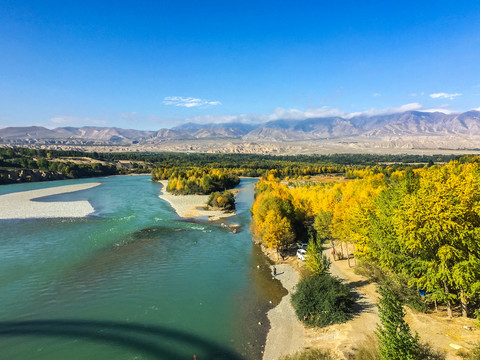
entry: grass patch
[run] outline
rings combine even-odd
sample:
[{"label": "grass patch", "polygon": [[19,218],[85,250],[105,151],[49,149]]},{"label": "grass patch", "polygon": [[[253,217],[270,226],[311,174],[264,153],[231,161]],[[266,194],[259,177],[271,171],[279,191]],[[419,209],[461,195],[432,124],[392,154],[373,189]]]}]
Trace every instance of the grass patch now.
[{"label": "grass patch", "polygon": [[380,360],[380,355],[378,351],[378,344],[375,335],[368,335],[365,340],[361,342],[355,353],[348,356],[348,360]]},{"label": "grass patch", "polygon": [[279,360],[332,360],[334,359],[329,352],[325,352],[321,350],[317,349],[305,349],[301,351],[294,354],[281,357]]},{"label": "grass patch", "polygon": [[467,351],[463,349],[459,350],[456,355],[460,356],[462,359],[469,360],[479,360],[480,358],[480,341],[474,348],[469,351]]}]

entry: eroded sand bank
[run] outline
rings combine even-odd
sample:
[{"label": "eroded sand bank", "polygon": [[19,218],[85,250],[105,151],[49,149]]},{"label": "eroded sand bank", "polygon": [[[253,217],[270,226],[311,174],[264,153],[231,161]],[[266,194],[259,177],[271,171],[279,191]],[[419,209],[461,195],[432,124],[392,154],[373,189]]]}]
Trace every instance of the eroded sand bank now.
[{"label": "eroded sand bank", "polygon": [[174,195],[169,193],[165,190],[169,181],[165,180],[159,181],[162,185],[162,192],[158,197],[168,202],[179,216],[185,218],[190,218],[208,216],[211,221],[235,215],[235,212],[227,213],[221,210],[206,210],[202,209],[208,201],[209,195]]},{"label": "eroded sand bank", "polygon": [[87,216],[95,211],[91,204],[87,201],[55,202],[40,202],[41,198],[48,196],[69,193],[92,188],[100,185],[102,183],[88,183],[84,184],[68,185],[44,189],[33,190],[0,195],[0,220],[13,219],[44,218],[77,218]]}]

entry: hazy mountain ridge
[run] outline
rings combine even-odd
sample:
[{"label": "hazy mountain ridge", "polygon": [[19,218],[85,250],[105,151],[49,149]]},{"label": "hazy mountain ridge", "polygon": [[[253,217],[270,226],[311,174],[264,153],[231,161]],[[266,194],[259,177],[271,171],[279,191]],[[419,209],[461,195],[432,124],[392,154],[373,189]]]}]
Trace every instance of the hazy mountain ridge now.
[{"label": "hazy mountain ridge", "polygon": [[480,136],[480,111],[471,110],[463,113],[451,114],[412,111],[401,113],[368,117],[362,116],[353,117],[348,119],[339,117],[313,118],[302,120],[288,120],[282,119],[260,124],[227,123],[219,124],[202,124],[188,123],[169,129],[162,129],[155,131],[147,131],[109,127],[62,127],[51,129],[38,126],[22,127],[9,127],[0,129],[0,143],[28,144],[39,143],[77,144],[81,143],[104,144],[154,144],[177,140],[199,140],[232,139],[248,141],[273,142],[295,142],[299,141],[357,139],[366,140],[385,139],[392,138],[396,139],[432,136],[448,136],[451,140],[458,136]]}]

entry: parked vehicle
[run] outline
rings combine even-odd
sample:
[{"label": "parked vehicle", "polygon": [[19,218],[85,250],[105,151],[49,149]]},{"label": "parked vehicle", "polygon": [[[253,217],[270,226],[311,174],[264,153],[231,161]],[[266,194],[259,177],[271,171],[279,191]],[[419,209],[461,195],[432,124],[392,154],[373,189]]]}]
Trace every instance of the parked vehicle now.
[{"label": "parked vehicle", "polygon": [[298,249],[296,255],[298,259],[302,260],[302,261],[306,259],[307,255],[306,254],[306,250],[304,249]]}]

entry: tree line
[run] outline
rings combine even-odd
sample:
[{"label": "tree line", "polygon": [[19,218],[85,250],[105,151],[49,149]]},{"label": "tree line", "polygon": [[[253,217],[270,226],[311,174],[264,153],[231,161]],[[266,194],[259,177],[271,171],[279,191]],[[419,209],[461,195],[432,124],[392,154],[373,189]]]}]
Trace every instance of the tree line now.
[{"label": "tree line", "polygon": [[224,191],[232,188],[239,184],[240,180],[238,176],[227,169],[197,168],[187,170],[178,168],[171,169],[159,168],[152,171],[152,178],[154,181],[159,180],[168,179],[168,183],[166,190],[174,194],[182,195],[191,194],[209,194],[216,192]]},{"label": "tree line", "polygon": [[332,184],[306,184],[301,183],[281,184],[278,179],[269,177],[258,183],[256,199],[252,207],[252,232],[271,248],[281,249],[297,241],[313,238],[333,240],[335,244],[348,244],[355,249],[355,256],[365,263],[372,264],[382,271],[404,280],[408,286],[422,293],[428,303],[444,303],[451,317],[453,305],[459,305],[463,316],[478,314],[480,306],[480,169],[478,157],[465,157],[458,161],[416,169],[395,170],[389,174],[377,173],[367,168],[354,180]]}]

